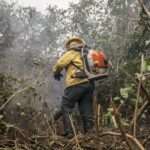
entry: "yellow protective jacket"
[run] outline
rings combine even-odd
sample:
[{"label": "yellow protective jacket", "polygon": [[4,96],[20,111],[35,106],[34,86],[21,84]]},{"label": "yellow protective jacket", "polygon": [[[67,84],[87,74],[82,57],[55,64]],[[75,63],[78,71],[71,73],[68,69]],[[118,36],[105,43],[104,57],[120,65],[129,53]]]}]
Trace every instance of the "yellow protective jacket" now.
[{"label": "yellow protective jacket", "polygon": [[66,80],[66,87],[68,87],[82,83],[87,82],[88,82],[88,79],[75,78],[72,76],[75,76],[76,71],[79,71],[79,69],[72,64],[70,63],[72,62],[76,65],[82,69],[83,69],[83,62],[81,57],[81,53],[78,51],[71,49],[73,50],[70,50],[66,52],[59,58],[57,62],[54,66],[53,68],[53,72],[62,71],[64,69],[66,69],[66,77],[65,82]]}]

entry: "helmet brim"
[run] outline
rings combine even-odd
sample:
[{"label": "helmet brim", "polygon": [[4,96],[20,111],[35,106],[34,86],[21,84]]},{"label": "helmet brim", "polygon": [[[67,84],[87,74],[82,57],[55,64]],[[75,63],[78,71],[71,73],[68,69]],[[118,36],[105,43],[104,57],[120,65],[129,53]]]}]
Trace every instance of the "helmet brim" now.
[{"label": "helmet brim", "polygon": [[67,49],[70,48],[70,44],[73,42],[77,42],[79,44],[85,44],[85,41],[83,39],[76,37],[74,38],[72,38],[67,41],[65,45],[65,46]]}]

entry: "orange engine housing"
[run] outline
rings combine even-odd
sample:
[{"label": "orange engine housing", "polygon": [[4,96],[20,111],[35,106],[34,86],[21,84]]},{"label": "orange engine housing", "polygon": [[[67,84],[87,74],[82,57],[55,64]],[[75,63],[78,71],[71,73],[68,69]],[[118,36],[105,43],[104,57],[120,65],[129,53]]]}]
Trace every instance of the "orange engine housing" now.
[{"label": "orange engine housing", "polygon": [[90,62],[92,62],[95,67],[102,68],[107,68],[108,67],[107,63],[107,59],[106,56],[103,51],[99,51],[91,50],[89,54],[89,59],[91,59]]}]

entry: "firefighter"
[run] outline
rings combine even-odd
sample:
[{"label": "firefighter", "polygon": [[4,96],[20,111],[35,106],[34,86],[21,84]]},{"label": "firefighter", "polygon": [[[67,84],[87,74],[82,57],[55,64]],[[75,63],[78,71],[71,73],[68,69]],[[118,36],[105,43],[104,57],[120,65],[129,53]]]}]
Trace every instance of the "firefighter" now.
[{"label": "firefighter", "polygon": [[60,57],[56,63],[53,68],[53,73],[55,80],[56,80],[60,81],[62,76],[61,71],[65,69],[66,73],[66,86],[64,92],[64,94],[62,98],[61,109],[63,119],[64,129],[64,133],[63,135],[69,138],[73,136],[73,132],[70,120],[70,116],[69,116],[72,112],[74,108],[76,103],[78,104],[80,113],[83,123],[83,128],[85,133],[90,132],[93,126],[93,119],[92,100],[94,88],[94,84],[90,82],[89,81],[84,73],[83,68],[84,67],[83,62],[81,55],[81,50],[84,45],[85,47],[85,42],[82,38],[78,37],[72,37],[67,41],[65,45],[66,49],[66,52]]}]

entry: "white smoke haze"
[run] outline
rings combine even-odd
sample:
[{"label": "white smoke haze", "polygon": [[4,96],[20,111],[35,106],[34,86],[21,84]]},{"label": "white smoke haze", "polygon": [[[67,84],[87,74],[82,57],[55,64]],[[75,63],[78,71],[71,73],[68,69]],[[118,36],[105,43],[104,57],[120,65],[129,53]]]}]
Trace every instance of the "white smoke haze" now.
[{"label": "white smoke haze", "polygon": [[[111,14],[113,10],[111,7],[111,1],[109,5],[107,0],[80,0],[76,1],[68,0],[42,0],[44,1],[36,0],[1,0],[0,3],[0,73],[6,73],[20,80],[23,80],[30,84],[31,81],[38,80],[38,85],[36,89],[41,97],[42,101],[46,101],[50,104],[58,104],[63,91],[63,84],[54,81],[52,74],[52,67],[57,58],[65,51],[64,44],[67,38],[74,35],[78,35],[84,38],[88,45],[92,46],[94,48],[102,48],[111,56],[112,60],[119,60],[120,56],[126,55],[127,49],[126,51],[128,41],[123,40],[127,33],[135,29],[136,24],[134,21],[130,26],[130,22],[126,22],[126,20]],[[126,8],[126,14],[122,17],[126,18],[130,9],[130,14],[136,18],[138,17],[138,7],[137,11],[133,11],[130,6],[130,4],[137,4],[133,0]]]},{"label": "white smoke haze", "polygon": [[0,73],[8,74],[20,80],[24,80],[29,84],[36,80],[42,85],[34,87],[38,91],[38,95],[40,95],[43,102],[47,101],[46,102],[50,104],[50,106],[54,106],[59,103],[59,96],[56,96],[55,93],[59,93],[59,95],[62,95],[63,83],[62,86],[54,81],[52,74],[52,66],[55,60],[58,53],[57,48],[64,44],[60,42],[59,38],[62,33],[63,27],[59,29],[54,30],[53,27],[57,26],[58,21],[56,17],[58,9],[53,13],[56,9],[51,6],[49,8],[49,14],[45,15],[35,9],[37,8],[19,6],[18,4],[14,3],[8,3],[5,1],[1,1],[0,6]]},{"label": "white smoke haze", "polygon": [[46,10],[49,5],[53,6],[57,6],[59,8],[66,9],[70,6],[68,5],[73,2],[74,3],[78,3],[79,0],[74,1],[72,0],[41,0],[43,1],[39,0],[6,0],[10,3],[11,2],[15,2],[19,5],[25,7],[35,7],[37,10],[38,11],[42,12],[44,14],[48,12]]}]

